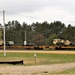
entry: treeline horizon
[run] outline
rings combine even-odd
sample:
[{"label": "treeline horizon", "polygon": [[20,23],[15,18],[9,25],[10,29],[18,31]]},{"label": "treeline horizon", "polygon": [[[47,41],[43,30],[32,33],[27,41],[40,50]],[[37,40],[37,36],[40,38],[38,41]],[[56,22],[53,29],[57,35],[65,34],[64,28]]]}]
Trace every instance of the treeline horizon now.
[{"label": "treeline horizon", "polygon": [[[14,41],[15,45],[23,45],[23,44],[25,40],[26,39],[28,45],[29,44],[40,45],[38,46],[43,45],[53,45],[53,40],[56,39],[62,39],[69,40],[73,42],[75,42],[75,26],[73,26],[70,24],[67,26],[63,23],[60,21],[56,21],[49,23],[47,21],[41,22],[43,23],[35,22],[37,23],[28,24],[24,22],[21,24],[20,25],[19,21],[15,20],[11,21],[10,21],[6,24],[5,25],[5,29],[6,31],[5,32],[6,36],[5,34],[6,40],[7,41]],[[2,39],[3,41],[3,28],[0,28],[0,41]],[[26,34],[26,38],[25,37]]]}]

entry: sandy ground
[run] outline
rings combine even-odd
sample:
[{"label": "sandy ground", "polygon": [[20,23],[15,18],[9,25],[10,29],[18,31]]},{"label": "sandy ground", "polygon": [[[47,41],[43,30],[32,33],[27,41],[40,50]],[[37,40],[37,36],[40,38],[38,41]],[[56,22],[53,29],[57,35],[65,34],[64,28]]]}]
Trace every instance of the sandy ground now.
[{"label": "sandy ground", "polygon": [[[14,65],[0,65],[0,75],[45,75],[43,74],[47,75],[51,75],[49,74],[55,72],[60,72],[65,70],[70,69],[75,67],[75,63],[65,63],[61,64],[57,64],[45,65],[31,66],[17,65],[18,66]],[[55,74],[54,73],[54,75],[55,75]],[[71,73],[71,75],[72,75],[72,74]],[[74,75],[75,75],[75,74],[74,73]]]},{"label": "sandy ground", "polygon": [[[26,53],[41,53],[54,54],[75,54],[75,51],[62,51],[64,50],[58,51],[48,51],[36,50],[6,50],[5,52],[15,52]],[[0,52],[4,52],[5,51],[4,50],[0,50]]]}]

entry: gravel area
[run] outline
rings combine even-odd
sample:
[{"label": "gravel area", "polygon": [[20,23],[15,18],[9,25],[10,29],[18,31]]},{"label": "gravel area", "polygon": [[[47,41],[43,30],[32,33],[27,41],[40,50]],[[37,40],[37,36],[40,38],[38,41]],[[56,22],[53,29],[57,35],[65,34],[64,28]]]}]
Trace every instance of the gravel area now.
[{"label": "gravel area", "polygon": [[[44,65],[31,66],[17,65],[0,65],[0,75],[44,75],[42,74],[48,75],[46,74],[50,75],[50,73],[56,72],[60,72],[65,70],[70,69],[75,67],[75,63],[61,63],[63,64],[58,64]],[[55,74],[54,73],[54,75],[55,75]],[[72,75],[72,74],[71,73],[71,75]],[[74,75],[75,75],[75,74],[74,73]]]}]

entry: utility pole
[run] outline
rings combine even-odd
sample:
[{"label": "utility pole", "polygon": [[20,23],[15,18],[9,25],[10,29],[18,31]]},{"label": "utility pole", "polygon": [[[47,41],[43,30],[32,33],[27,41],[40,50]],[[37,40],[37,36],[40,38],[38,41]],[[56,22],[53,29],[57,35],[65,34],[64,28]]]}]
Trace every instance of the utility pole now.
[{"label": "utility pole", "polygon": [[4,32],[4,56],[6,56],[6,52],[5,43],[6,45],[5,40],[5,11],[3,9],[3,20]]},{"label": "utility pole", "polygon": [[24,45],[28,44],[27,43],[26,38],[26,30],[25,33],[25,38]]}]

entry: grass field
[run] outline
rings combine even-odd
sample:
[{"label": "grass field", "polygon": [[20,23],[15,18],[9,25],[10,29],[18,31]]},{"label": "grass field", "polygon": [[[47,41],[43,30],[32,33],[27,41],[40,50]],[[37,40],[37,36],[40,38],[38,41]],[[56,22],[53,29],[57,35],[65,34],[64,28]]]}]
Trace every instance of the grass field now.
[{"label": "grass field", "polygon": [[[40,53],[36,53],[36,63],[37,65],[40,64],[38,65],[43,64],[48,64],[61,63],[74,62],[75,62],[75,54],[50,54]],[[34,53],[21,53],[15,52],[17,53],[13,52],[9,53],[11,52],[7,52],[7,54],[4,58],[3,53],[4,52],[0,52],[0,61],[8,61],[19,60],[23,60],[25,65],[35,65],[35,62]]]},{"label": "grass field", "polygon": [[48,74],[41,74],[44,75],[75,75],[75,68],[73,68],[59,72],[56,72]]},{"label": "grass field", "polygon": [[[58,64],[62,63],[66,63],[75,62],[75,54],[63,54],[55,53],[57,54],[47,53],[37,53],[36,51],[36,62],[35,64],[35,60],[34,56],[35,52],[33,53],[34,52],[29,53],[31,52],[27,53],[23,52],[7,52],[5,57],[3,53],[3,52],[0,52],[0,61],[10,61],[23,60],[24,62],[24,66],[27,65],[27,66],[30,65],[44,65],[53,64],[60,63]],[[72,69],[68,69],[60,72],[54,72],[46,74],[40,74],[43,75],[74,75],[75,73],[75,68],[70,68]],[[4,75],[2,74],[4,73],[0,74],[0,75]]]}]

